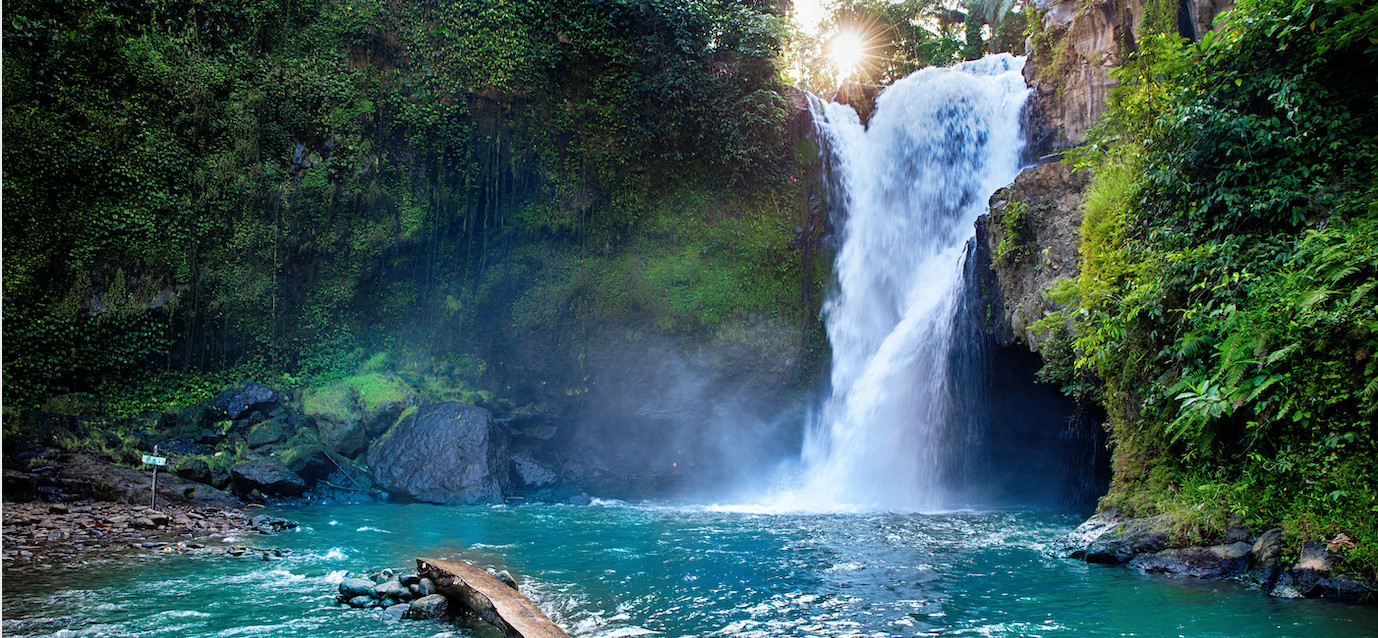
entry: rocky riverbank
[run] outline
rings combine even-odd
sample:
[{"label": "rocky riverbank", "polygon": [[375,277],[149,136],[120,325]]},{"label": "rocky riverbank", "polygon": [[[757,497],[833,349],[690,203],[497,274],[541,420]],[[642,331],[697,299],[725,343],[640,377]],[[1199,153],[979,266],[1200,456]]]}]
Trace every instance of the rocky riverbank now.
[{"label": "rocky riverbank", "polygon": [[3,517],[3,569],[5,573],[80,568],[123,560],[132,555],[155,553],[208,553],[271,559],[282,556],[287,550],[249,546],[241,542],[257,536],[296,528],[296,522],[269,516],[251,508],[166,504],[155,508],[144,505],[90,501],[65,503],[5,503]]},{"label": "rocky riverbank", "polygon": [[1378,602],[1378,580],[1342,572],[1342,552],[1354,544],[1341,533],[1321,543],[1305,543],[1294,555],[1289,555],[1282,528],[1275,528],[1256,534],[1242,528],[1231,530],[1219,544],[1208,546],[1185,546],[1174,544],[1166,517],[1136,518],[1123,516],[1111,510],[1097,514],[1051,545],[1049,551],[1056,557],[1080,559],[1090,563],[1127,566],[1149,573],[1195,578],[1236,580],[1256,586],[1269,595],[1285,598],[1321,597],[1368,603]]}]

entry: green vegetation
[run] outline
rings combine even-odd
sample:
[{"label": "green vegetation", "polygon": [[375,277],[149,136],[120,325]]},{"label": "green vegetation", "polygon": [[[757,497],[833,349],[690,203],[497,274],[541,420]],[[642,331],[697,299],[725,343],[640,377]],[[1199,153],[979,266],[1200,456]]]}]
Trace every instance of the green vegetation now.
[{"label": "green vegetation", "polygon": [[1357,545],[1343,554],[1351,567],[1371,574],[1378,564],[1378,252],[1378,8],[1371,2],[1242,0],[1213,34],[1189,44],[1160,26],[1116,73],[1122,84],[1113,92],[1109,114],[1077,161],[1096,170],[1086,199],[1080,277],[1057,293],[1071,309],[1045,321],[1050,328],[1070,321],[1074,330],[1053,346],[1050,371],[1074,390],[1095,393],[1108,409],[1115,478],[1103,505],[1138,514],[1168,513],[1186,540],[1217,539],[1229,525],[1283,526],[1293,543],[1346,536]]},{"label": "green vegetation", "polygon": [[[704,343],[733,321],[763,316],[796,332],[799,349],[823,349],[815,319],[826,269],[806,248],[823,229],[809,221],[817,155],[798,157],[788,121],[790,96],[779,73],[789,35],[782,7],[772,2],[669,0],[453,2],[158,0],[133,4],[37,1],[9,7],[4,16],[4,395],[6,407],[32,408],[57,395],[83,391],[104,397],[107,410],[126,416],[205,400],[213,389],[248,377],[286,388],[321,387],[357,373],[396,372],[428,398],[531,401],[515,383],[536,355],[510,346],[536,330],[544,343],[567,341],[592,325],[633,322]],[[584,375],[576,352],[539,351],[572,360],[553,382],[574,387]],[[795,226],[818,229],[796,242]]]},{"label": "green vegetation", "polygon": [[999,216],[998,222],[1002,236],[994,252],[994,260],[1005,265],[1013,265],[1031,254],[1036,247],[1035,238],[1028,219],[1029,207],[1025,202],[1009,201]]}]

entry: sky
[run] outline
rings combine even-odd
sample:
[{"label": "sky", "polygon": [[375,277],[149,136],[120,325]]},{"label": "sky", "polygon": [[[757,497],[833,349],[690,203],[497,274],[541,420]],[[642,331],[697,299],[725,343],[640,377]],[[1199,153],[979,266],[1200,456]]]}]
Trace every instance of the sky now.
[{"label": "sky", "polygon": [[794,0],[795,18],[802,31],[809,34],[816,33],[819,23],[827,16],[827,12],[823,5],[824,0]]}]

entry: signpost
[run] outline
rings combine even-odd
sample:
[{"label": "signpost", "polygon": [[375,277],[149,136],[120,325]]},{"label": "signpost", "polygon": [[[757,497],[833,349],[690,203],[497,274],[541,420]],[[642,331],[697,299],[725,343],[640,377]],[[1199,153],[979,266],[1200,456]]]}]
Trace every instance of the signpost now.
[{"label": "signpost", "polygon": [[157,456],[158,450],[158,446],[154,446],[153,455],[142,455],[142,463],[153,465],[153,472],[150,507],[156,507],[156,479],[159,466],[166,466],[167,461],[167,457]]}]

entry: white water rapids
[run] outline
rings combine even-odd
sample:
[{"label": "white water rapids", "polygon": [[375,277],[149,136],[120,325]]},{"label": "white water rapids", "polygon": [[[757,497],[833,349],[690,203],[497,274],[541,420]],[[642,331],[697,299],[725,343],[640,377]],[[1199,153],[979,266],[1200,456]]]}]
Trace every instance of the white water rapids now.
[{"label": "white water rapids", "polygon": [[964,289],[962,270],[965,245],[974,234],[973,225],[995,190],[1010,183],[1020,170],[1021,111],[1029,92],[1021,74],[1024,59],[1002,54],[948,68],[927,68],[893,84],[880,95],[867,128],[850,107],[832,103],[823,108],[818,124],[830,150],[835,183],[845,211],[840,227],[841,247],[836,259],[837,287],[823,309],[832,350],[831,393],[806,436],[803,453],[804,485],[789,498],[804,509],[875,508],[932,511],[961,507],[950,484],[961,436],[954,398],[964,380],[951,363],[955,351],[954,320]]}]

